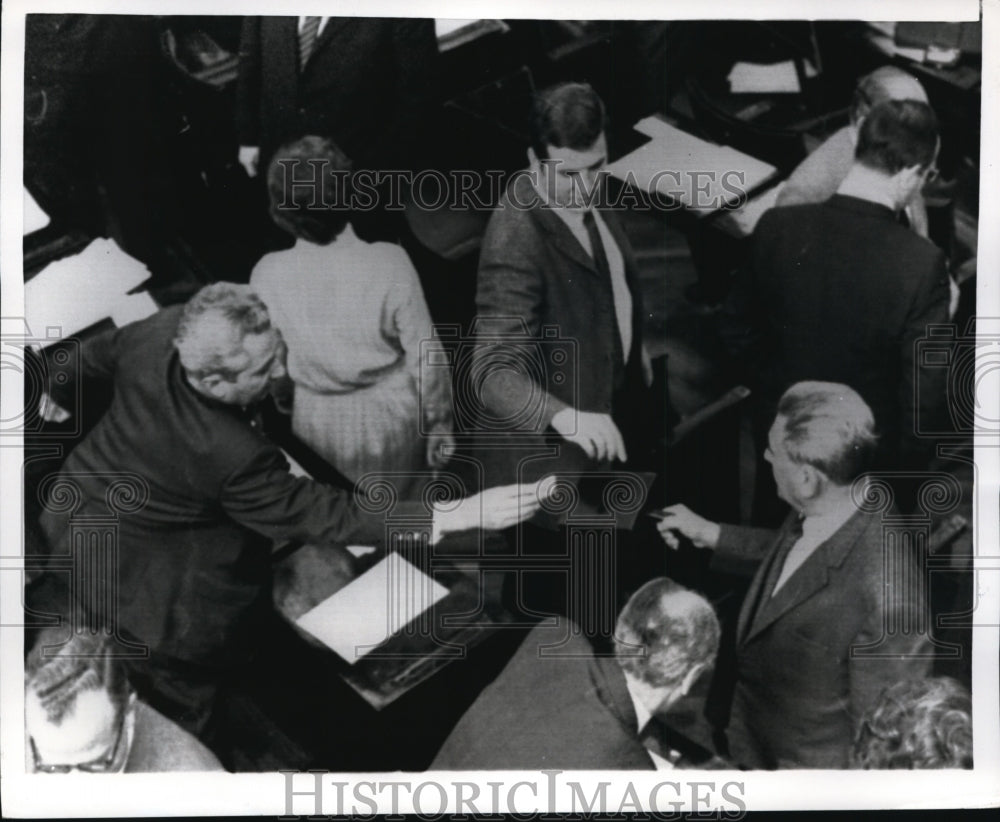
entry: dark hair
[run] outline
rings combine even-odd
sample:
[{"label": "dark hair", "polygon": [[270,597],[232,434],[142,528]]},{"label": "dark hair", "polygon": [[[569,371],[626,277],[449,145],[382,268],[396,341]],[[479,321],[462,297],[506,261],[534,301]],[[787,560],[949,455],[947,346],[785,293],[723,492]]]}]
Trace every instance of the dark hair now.
[{"label": "dark hair", "polygon": [[59,727],[75,707],[79,694],[89,691],[105,691],[118,718],[127,706],[130,690],[123,665],[115,655],[105,635],[74,634],[69,640],[59,644],[56,632],[43,632],[26,658],[25,667],[25,685],[38,699],[49,722]]},{"label": "dark hair", "polygon": [[865,117],[859,133],[855,154],[856,160],[866,166],[892,175],[903,169],[915,166],[926,168],[934,162],[938,144],[938,122],[933,110],[925,103],[912,100],[891,100],[876,105]]},{"label": "dark hair", "polygon": [[671,687],[679,685],[694,667],[713,663],[719,644],[720,627],[711,604],[700,595],[665,577],[649,581],[631,596],[619,617],[614,636],[615,654],[622,669],[641,681],[656,687]]},{"label": "dark hair", "polygon": [[[346,205],[350,200],[350,194],[347,190],[352,163],[333,141],[328,138],[310,135],[285,144],[275,154],[269,166],[267,179],[271,219],[281,228],[296,237],[322,245],[330,244],[343,230],[350,219]],[[304,164],[312,167],[307,176],[299,168]],[[334,194],[337,200],[332,206],[328,201]],[[317,180],[314,187],[304,182]]]},{"label": "dark hair", "polygon": [[868,468],[877,443],[872,412],[857,392],[843,384],[814,381],[806,381],[795,384],[786,391],[779,401],[776,415],[784,421],[782,440],[790,457],[795,463],[812,465],[837,485],[848,485]]},{"label": "dark hair", "polygon": [[857,767],[870,769],[971,768],[973,764],[972,745],[971,697],[967,689],[949,676],[917,680],[907,680],[885,688],[861,720],[854,744],[854,761]]},{"label": "dark hair", "polygon": [[563,83],[546,89],[536,94],[533,105],[531,121],[531,141],[534,152],[541,159],[548,158],[548,146],[581,150],[589,149],[599,139],[605,128],[605,108],[601,99],[589,84],[582,83]]}]

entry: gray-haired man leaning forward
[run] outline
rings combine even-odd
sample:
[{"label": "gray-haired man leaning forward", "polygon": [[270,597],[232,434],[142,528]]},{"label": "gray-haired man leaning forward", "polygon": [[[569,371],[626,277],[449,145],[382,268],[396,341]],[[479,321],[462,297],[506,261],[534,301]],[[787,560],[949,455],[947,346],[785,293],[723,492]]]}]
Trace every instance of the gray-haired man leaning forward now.
[{"label": "gray-haired man leaning forward", "polygon": [[[270,552],[274,541],[295,541],[320,545],[350,539],[376,545],[384,542],[384,517],[360,511],[347,492],[292,475],[279,448],[256,428],[254,407],[285,374],[283,339],[271,325],[266,305],[246,286],[218,282],[203,289],[185,305],[166,308],[149,318],[95,338],[82,348],[82,376],[112,382],[115,390],[110,408],[65,461],[59,479],[75,486],[79,499],[74,511],[45,511],[42,523],[54,552],[67,554],[73,518],[107,515],[114,483],[133,476],[132,512],[119,515],[117,567],[100,569],[93,578],[73,583],[110,592],[113,572],[118,577],[116,610],[89,618],[114,618],[119,634],[150,649],[149,659],[130,663],[131,677],[142,697],[183,726],[209,739],[206,728],[221,677],[249,656],[261,611],[270,607]],[[503,529],[534,513],[539,503],[532,489],[494,488],[432,513],[432,542],[447,533],[472,528]]]},{"label": "gray-haired man leaning forward", "polygon": [[923,569],[906,567],[916,558],[904,552],[895,558],[904,572],[887,579],[882,517],[857,509],[854,481],[862,474],[875,441],[872,412],[855,391],[842,384],[803,381],[792,386],[781,398],[765,455],[772,467],[779,494],[794,509],[779,532],[711,523],[679,504],[665,510],[659,529],[668,546],[677,547],[680,534],[699,547],[712,549],[715,569],[754,574],[738,619],[736,642],[737,676],[728,737],[732,759],[751,768],[848,768],[856,722],[886,684],[929,674],[932,660],[930,639],[915,626],[926,625],[919,579]]}]

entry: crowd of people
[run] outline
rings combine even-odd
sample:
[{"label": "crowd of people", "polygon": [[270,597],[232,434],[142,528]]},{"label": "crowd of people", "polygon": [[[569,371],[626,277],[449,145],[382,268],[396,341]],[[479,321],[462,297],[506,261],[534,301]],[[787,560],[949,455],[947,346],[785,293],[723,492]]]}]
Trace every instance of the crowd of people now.
[{"label": "crowd of people", "polygon": [[[311,169],[334,187],[359,168],[390,167],[401,146],[395,114],[418,99],[434,36],[428,22],[303,17],[247,19],[240,57],[239,161],[260,184],[276,239],[244,284],[220,281],[146,319],[99,335],[82,345],[78,378],[113,385],[111,406],[68,456],[52,486],[73,486],[74,505],[47,504],[41,523],[53,557],[68,554],[80,521],[104,512],[125,477],[133,499],[119,515],[115,561],[66,593],[45,574],[33,581],[28,600],[44,611],[80,610],[120,643],[149,653],[117,656],[109,639],[36,637],[26,668],[29,763],[45,772],[218,769],[216,711],[220,686],[247,665],[260,616],[271,608],[271,554],[275,543],[388,546],[385,519],[365,504],[365,476],[387,476],[431,546],[462,532],[495,531],[531,554],[566,539],[547,505],[552,476],[577,483],[590,476],[659,469],[668,458],[669,420],[657,417],[639,266],[619,213],[580,196],[601,187],[609,160],[605,101],[586,83],[565,82],[537,91],[532,101],[526,173],[516,175],[490,217],[479,255],[472,354],[467,370],[425,366],[424,345],[435,337],[420,277],[406,251],[388,238],[396,215],[375,208],[380,237],[359,229],[350,210],[323,207],[295,169]],[[578,626],[569,626],[570,645],[549,656],[539,651],[566,628],[568,593],[537,598],[561,623],[537,627],[455,727],[431,767],[451,769],[742,767],[751,769],[971,767],[971,706],[964,685],[932,675],[935,650],[920,555],[903,549],[892,560],[905,570],[888,577],[882,511],[868,507],[867,471],[926,471],[932,455],[922,429],[947,415],[946,373],[914,356],[929,325],[947,323],[954,306],[947,253],[928,239],[921,191],[935,175],[940,142],[937,120],[918,82],[895,68],[862,77],[849,123],[801,165],[755,230],[750,257],[720,315],[722,335],[752,397],[750,410],[759,462],[753,526],[714,523],[677,503],[655,511],[661,556],[689,546],[711,553],[710,569],[750,580],[733,631],[724,632],[709,596],[660,575],[629,591],[606,652]],[[708,758],[646,744],[649,722],[686,697],[726,653],[733,658],[731,697]],[[272,400],[298,438],[347,479],[340,488],[297,475],[261,423],[260,405]],[[429,500],[422,489],[457,457],[476,468],[463,497]],[[44,405],[47,418],[62,418],[74,385],[53,385]],[[531,352],[548,343],[557,367],[534,368]],[[111,594],[83,600],[79,591],[97,588]]]}]

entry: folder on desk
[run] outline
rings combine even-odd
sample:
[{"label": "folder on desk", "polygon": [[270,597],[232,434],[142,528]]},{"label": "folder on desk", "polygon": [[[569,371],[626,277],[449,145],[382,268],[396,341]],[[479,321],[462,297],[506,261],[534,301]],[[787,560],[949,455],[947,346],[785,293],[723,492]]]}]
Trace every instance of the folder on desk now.
[{"label": "folder on desk", "polygon": [[656,117],[647,117],[635,126],[636,130],[651,137],[651,141],[608,166],[611,174],[650,193],[680,202],[687,209],[702,217],[724,207],[731,207],[740,201],[745,193],[753,191],[778,173],[775,167],[731,147],[708,142],[686,132]]},{"label": "folder on desk", "polygon": [[329,647],[350,664],[354,664],[449,594],[447,589],[396,553],[392,553],[298,619],[297,624]]}]

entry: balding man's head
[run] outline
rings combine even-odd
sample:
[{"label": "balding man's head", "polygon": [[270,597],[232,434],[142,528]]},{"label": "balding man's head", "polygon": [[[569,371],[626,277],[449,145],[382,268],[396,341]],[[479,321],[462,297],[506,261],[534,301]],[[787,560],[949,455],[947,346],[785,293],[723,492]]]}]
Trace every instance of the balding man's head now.
[{"label": "balding man's head", "polygon": [[929,102],[926,93],[918,80],[911,75],[894,66],[883,66],[860,79],[856,87],[851,109],[851,121],[857,127],[871,109],[881,103],[891,100],[910,100],[925,103]]},{"label": "balding man's head", "polygon": [[623,609],[616,626],[614,641],[617,660],[625,673],[645,686],[673,694],[683,693],[704,669],[713,664],[719,642],[719,624],[711,604],[702,596],[665,577],[650,580],[633,594]]}]

